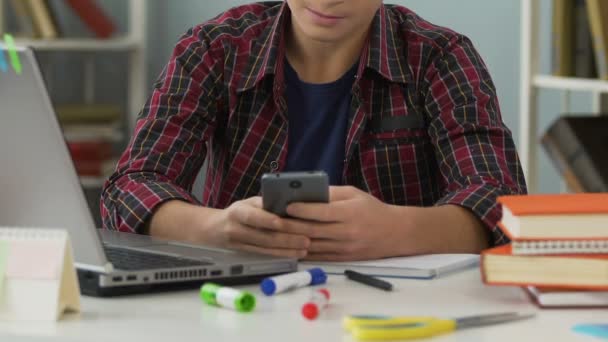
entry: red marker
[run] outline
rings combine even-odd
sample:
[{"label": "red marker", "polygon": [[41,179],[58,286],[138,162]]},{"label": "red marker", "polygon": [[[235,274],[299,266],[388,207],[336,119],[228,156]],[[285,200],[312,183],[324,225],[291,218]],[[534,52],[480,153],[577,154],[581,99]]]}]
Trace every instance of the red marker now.
[{"label": "red marker", "polygon": [[311,298],[308,302],[303,305],[302,310],[302,315],[306,318],[310,320],[316,319],[319,315],[321,311],[323,311],[328,304],[330,299],[330,292],[326,289],[321,289],[314,292]]}]

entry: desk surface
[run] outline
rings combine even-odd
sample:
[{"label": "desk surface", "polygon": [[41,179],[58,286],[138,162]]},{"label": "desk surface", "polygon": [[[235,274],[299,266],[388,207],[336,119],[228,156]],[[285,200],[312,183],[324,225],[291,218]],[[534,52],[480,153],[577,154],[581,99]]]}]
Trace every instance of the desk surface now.
[{"label": "desk surface", "polygon": [[[115,341],[173,341],[177,338],[184,341],[305,341],[354,341],[340,328],[343,315],[360,313],[367,314],[436,315],[450,317],[517,310],[524,311],[537,311],[520,288],[489,287],[482,284],[477,269],[431,281],[415,280],[393,280],[395,291],[388,293],[351,282],[340,276],[331,276],[326,287],[332,292],[331,305],[317,321],[309,322],[300,316],[300,307],[310,297],[311,289],[304,289],[274,297],[264,297],[256,286],[245,287],[258,295],[258,307],[254,313],[243,314],[202,304],[196,291],[145,295],[106,299],[83,297],[81,314],[68,316],[58,323],[0,323],[0,341]],[[571,333],[571,326],[583,323],[608,323],[608,310],[542,310],[534,319],[513,323],[463,331],[433,339],[437,342],[456,341],[596,341],[591,338]]]}]

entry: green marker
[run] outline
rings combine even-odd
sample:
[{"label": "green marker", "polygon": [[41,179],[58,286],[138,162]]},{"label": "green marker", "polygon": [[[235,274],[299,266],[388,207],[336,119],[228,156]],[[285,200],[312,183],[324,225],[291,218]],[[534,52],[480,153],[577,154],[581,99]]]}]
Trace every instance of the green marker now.
[{"label": "green marker", "polygon": [[242,291],[227,287],[223,287],[217,284],[211,283],[206,283],[201,287],[200,294],[201,299],[206,303],[214,306],[230,308],[240,312],[249,312],[253,311],[256,305],[256,299],[254,295],[246,291]]},{"label": "green marker", "polygon": [[22,73],[22,66],[16,49],[15,42],[11,34],[4,34],[4,40],[6,44],[10,60],[11,60],[11,64],[16,73],[19,75]]}]

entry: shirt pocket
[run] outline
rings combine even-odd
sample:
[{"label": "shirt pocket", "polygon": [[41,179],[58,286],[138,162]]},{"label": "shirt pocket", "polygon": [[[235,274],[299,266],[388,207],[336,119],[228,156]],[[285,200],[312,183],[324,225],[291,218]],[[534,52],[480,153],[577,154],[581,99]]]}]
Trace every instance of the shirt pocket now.
[{"label": "shirt pocket", "polygon": [[361,169],[369,190],[373,195],[387,203],[398,205],[412,205],[417,206],[432,205],[437,196],[437,183],[435,179],[436,173],[436,163],[432,145],[426,129],[405,129],[383,132],[365,132],[362,136],[359,146],[359,153]]}]

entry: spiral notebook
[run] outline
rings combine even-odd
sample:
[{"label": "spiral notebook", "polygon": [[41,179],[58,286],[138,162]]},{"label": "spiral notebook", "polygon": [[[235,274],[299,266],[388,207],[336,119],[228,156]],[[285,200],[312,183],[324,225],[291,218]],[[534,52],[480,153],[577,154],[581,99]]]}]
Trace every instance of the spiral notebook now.
[{"label": "spiral notebook", "polygon": [[577,254],[608,254],[608,238],[604,237],[590,238],[523,238],[514,236],[510,230],[505,227],[504,223],[499,222],[498,226],[511,241],[511,253],[517,255],[554,255]]},{"label": "spiral notebook", "polygon": [[608,239],[564,239],[562,240],[514,240],[512,243],[512,254],[524,255],[571,254],[608,254]]}]

